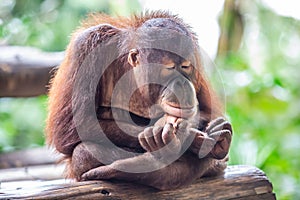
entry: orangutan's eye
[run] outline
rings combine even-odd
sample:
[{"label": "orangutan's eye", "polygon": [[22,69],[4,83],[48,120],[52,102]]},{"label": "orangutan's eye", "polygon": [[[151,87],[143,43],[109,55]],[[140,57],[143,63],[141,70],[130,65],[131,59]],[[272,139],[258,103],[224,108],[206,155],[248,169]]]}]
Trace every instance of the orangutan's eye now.
[{"label": "orangutan's eye", "polygon": [[192,66],[181,66],[182,69],[188,69]]}]

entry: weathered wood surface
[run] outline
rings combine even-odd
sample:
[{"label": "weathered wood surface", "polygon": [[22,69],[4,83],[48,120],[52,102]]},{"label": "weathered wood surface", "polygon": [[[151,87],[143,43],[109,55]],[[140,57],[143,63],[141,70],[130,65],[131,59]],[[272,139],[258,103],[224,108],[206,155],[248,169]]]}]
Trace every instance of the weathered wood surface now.
[{"label": "weathered wood surface", "polygon": [[47,93],[47,86],[50,78],[54,72],[54,68],[60,64],[64,56],[64,52],[43,52],[35,48],[30,47],[8,46],[0,46],[0,97],[24,97],[35,96]]},{"label": "weathered wood surface", "polygon": [[54,153],[54,150],[46,147],[41,147],[37,148],[34,148],[23,150],[13,152],[5,153],[0,154],[0,169],[11,168],[22,167],[39,165],[52,164],[56,162],[62,158],[62,156],[63,155]]},{"label": "weathered wood surface", "polygon": [[[42,180],[44,181],[49,180],[62,179],[65,166],[62,164],[53,164],[49,165],[32,166],[16,168],[4,169],[0,170],[0,183],[8,182],[29,181],[38,180]],[[1,189],[1,184],[0,186],[0,191]]]},{"label": "weathered wood surface", "polygon": [[52,164],[56,162],[62,158],[62,156],[63,155],[54,153],[54,150],[47,147],[38,147],[40,148],[35,148],[23,150],[7,153],[0,154],[0,169],[12,168],[39,165]]},{"label": "weathered wood surface", "polygon": [[[85,199],[165,199],[205,199],[254,199],[276,199],[275,194],[272,193],[272,185],[263,172],[255,167],[249,166],[229,166],[226,170],[224,174],[216,177],[203,178],[198,180],[191,185],[172,191],[161,191],[145,186],[115,181],[99,181],[77,182],[62,179],[47,181],[39,181],[42,177],[35,176],[35,181],[2,182],[0,190],[0,199]],[[51,168],[47,173],[51,173],[55,170]]]}]

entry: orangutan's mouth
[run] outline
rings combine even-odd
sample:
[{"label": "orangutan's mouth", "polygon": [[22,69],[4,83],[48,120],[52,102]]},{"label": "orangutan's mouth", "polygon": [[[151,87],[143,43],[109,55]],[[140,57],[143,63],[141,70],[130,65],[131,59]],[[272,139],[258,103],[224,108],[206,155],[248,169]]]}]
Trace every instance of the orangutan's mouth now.
[{"label": "orangutan's mouth", "polygon": [[168,102],[162,102],[161,105],[164,112],[170,115],[180,118],[185,118],[187,119],[194,116],[196,114],[197,110],[197,106],[193,106],[183,107],[177,104]]}]

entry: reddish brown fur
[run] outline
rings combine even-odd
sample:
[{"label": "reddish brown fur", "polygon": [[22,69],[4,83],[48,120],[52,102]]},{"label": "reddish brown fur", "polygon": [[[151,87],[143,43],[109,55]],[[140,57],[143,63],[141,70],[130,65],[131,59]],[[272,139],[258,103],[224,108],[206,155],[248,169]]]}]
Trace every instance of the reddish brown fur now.
[{"label": "reddish brown fur", "polygon": [[[74,74],[76,69],[70,69],[72,63],[71,59],[73,52],[69,49],[71,49],[78,34],[87,28],[100,24],[110,24],[119,28],[130,28],[135,29],[137,28],[146,21],[153,18],[171,18],[176,20],[180,23],[184,22],[175,15],[171,15],[167,12],[156,11],[156,12],[146,13],[140,16],[136,15],[129,18],[123,17],[114,17],[104,14],[91,14],[87,20],[82,23],[82,25],[73,35],[69,45],[66,51],[66,55],[64,60],[60,66],[58,71],[51,83],[51,89],[49,93],[49,104],[48,109],[49,111],[46,130],[47,136],[47,141],[50,145],[54,144],[56,139],[60,140],[64,132],[72,131],[73,130],[71,119],[71,95],[72,87],[74,82],[73,78],[75,78]],[[212,107],[219,112],[213,114],[213,118],[221,115],[220,109],[215,109],[221,106],[220,105],[204,76],[204,74],[196,73],[195,81],[196,91],[200,91],[201,87],[201,94],[197,93],[199,99],[207,104],[201,110],[206,114],[211,115]],[[79,140],[76,134],[70,134],[68,138],[68,143],[78,143]],[[72,150],[64,150],[57,147],[59,151],[71,156]],[[200,59],[197,55],[197,62],[200,68],[202,67]],[[195,54],[199,55],[199,53]]]},{"label": "reddish brown fur", "polygon": [[[84,30],[92,26],[103,24],[109,24],[119,29],[135,30],[143,24],[147,20],[155,18],[170,18],[185,26],[190,32],[195,43],[197,44],[197,40],[195,34],[191,31],[189,26],[183,23],[182,20],[175,15],[172,15],[167,12],[157,11],[159,12],[150,12],[140,15],[135,15],[131,17],[112,17],[105,14],[91,14],[87,20],[83,22],[76,32],[74,32],[66,52],[65,58],[51,83],[51,89],[49,93],[49,112],[47,120],[46,133],[47,143],[57,149],[57,151],[64,154],[67,161],[69,162],[68,177],[74,178],[74,177],[78,178],[71,166],[71,159],[75,147],[81,142],[73,123],[72,108],[72,90],[74,86],[75,79],[78,68],[77,68],[85,57],[97,44],[93,39],[91,34],[88,45],[77,47],[77,39]],[[220,105],[214,93],[211,89],[204,75],[197,72],[193,78],[193,82],[197,95],[198,101],[201,102],[199,109],[203,117],[205,117],[202,129],[204,129],[210,120],[219,116],[222,116]],[[203,71],[199,54],[199,52],[195,52],[197,65],[198,66],[193,66]],[[214,169],[207,173],[213,173],[217,168],[224,169],[223,162],[218,163],[215,167],[209,167]],[[116,33],[107,31],[106,35],[100,35],[105,39]],[[108,132],[113,131],[116,127],[108,127]],[[93,168],[97,166],[91,166],[87,168]],[[81,154],[84,158],[87,155]],[[77,51],[74,51],[76,45]]]}]

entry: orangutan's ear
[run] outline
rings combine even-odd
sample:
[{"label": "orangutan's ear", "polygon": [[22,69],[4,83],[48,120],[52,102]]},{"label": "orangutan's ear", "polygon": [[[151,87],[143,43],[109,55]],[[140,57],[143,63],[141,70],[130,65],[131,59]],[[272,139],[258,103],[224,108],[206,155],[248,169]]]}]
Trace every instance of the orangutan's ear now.
[{"label": "orangutan's ear", "polygon": [[136,49],[132,49],[129,51],[128,58],[128,62],[131,66],[136,67],[139,63],[139,51]]}]

